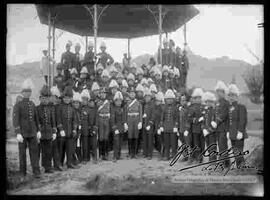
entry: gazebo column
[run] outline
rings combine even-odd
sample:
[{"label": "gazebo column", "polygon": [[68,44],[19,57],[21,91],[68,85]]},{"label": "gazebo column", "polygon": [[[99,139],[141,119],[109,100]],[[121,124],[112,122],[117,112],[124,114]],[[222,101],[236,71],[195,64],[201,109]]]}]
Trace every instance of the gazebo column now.
[{"label": "gazebo column", "polygon": [[[50,59],[51,52],[50,54],[51,50],[51,13],[49,8],[48,17],[48,38],[47,36],[48,40],[48,56]],[[51,71],[51,64],[49,61],[49,69],[48,84],[50,88],[51,86],[51,74],[52,76]]]},{"label": "gazebo column", "polygon": [[[97,31],[98,27],[97,25],[98,21],[97,16],[97,4],[94,4],[94,20],[93,18],[94,22],[94,27],[93,25],[94,31],[94,56],[96,56],[97,52]],[[96,66],[95,64],[94,69],[96,72]]]},{"label": "gazebo column", "polygon": [[162,5],[159,5],[158,8],[159,12],[158,15],[159,13],[158,24],[159,30],[158,28],[159,32],[159,58],[160,58],[159,62],[162,66]]},{"label": "gazebo column", "polygon": [[[55,59],[55,22],[53,22],[53,26],[52,37],[53,41],[52,42],[53,46],[52,51],[53,55],[52,56],[54,61]],[[53,80],[55,69],[55,62],[53,62],[52,69],[52,80]]]},{"label": "gazebo column", "polygon": [[[130,38],[128,38],[128,58],[130,58]],[[130,60],[128,60],[129,62],[129,66],[130,64]]]},{"label": "gazebo column", "polygon": [[184,38],[184,50],[186,50],[187,45],[186,32],[186,24],[185,22],[183,30]]},{"label": "gazebo column", "polygon": [[86,53],[87,53],[88,47],[88,36],[86,36],[85,38],[85,42],[86,46],[85,44],[86,49]]}]

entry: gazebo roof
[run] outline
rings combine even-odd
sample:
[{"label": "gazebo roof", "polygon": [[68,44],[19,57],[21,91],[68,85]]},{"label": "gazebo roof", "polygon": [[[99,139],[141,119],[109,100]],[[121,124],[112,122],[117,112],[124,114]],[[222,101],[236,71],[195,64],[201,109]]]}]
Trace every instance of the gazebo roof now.
[{"label": "gazebo roof", "polygon": [[[112,4],[104,11],[98,23],[98,37],[123,38],[133,38],[154,35],[158,35],[158,26],[152,14],[146,7],[146,5],[118,5]],[[59,5],[37,4],[36,7],[39,18],[41,23],[48,25],[48,19],[49,7],[51,12],[51,16],[56,16],[55,27],[59,29],[83,36],[94,36],[93,25],[93,21],[91,15],[83,5]],[[200,12],[193,6],[189,5],[163,5],[162,8],[167,11],[163,23],[163,32],[171,32],[175,31],[190,20]],[[158,5],[150,5],[151,10],[158,11]]]}]

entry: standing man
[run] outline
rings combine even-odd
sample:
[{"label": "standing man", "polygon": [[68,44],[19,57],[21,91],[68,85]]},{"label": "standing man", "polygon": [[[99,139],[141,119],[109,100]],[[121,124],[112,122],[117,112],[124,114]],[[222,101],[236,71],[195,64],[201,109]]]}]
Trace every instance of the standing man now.
[{"label": "standing man", "polygon": [[185,87],[184,88],[186,87],[187,75],[189,68],[189,62],[188,58],[186,54],[187,54],[185,50],[183,52],[181,66],[180,72],[181,80],[182,84],[181,82],[181,87]]},{"label": "standing man", "polygon": [[83,59],[83,55],[80,53],[81,45],[78,43],[76,43],[75,48],[75,52],[73,60],[74,59],[73,67],[75,67],[79,73],[81,71]]},{"label": "standing man", "polygon": [[171,38],[169,41],[169,62],[171,67],[175,67],[176,63],[176,56],[175,43]]},{"label": "standing man", "polygon": [[[238,102],[238,98],[240,94],[240,92],[238,88],[235,84],[230,84],[228,88],[229,92],[228,94],[229,98],[230,105],[229,108],[229,130],[227,133],[227,137],[228,141],[230,138],[234,154],[234,156],[238,155],[239,152],[243,153],[244,145],[244,139],[248,138],[248,136],[246,132],[247,118],[247,110],[245,106],[239,103]],[[237,168],[240,168],[243,163],[244,165],[244,158],[245,157],[241,156],[235,158]]]},{"label": "standing man", "polygon": [[44,76],[44,78],[47,85],[48,83],[48,81],[50,77],[49,71],[49,67],[51,63],[51,72],[53,69],[52,64],[56,62],[53,60],[54,59],[48,56],[48,52],[47,50],[43,50],[43,55],[42,59],[40,63],[40,68],[42,76]]},{"label": "standing man", "polygon": [[[229,102],[225,99],[225,95],[228,89],[224,82],[220,81],[218,81],[215,87],[215,89],[217,96],[217,102],[215,112],[215,116],[217,125],[216,132],[218,147],[220,152],[225,151],[228,149],[226,134],[228,132],[229,114]],[[229,159],[225,161],[225,167],[229,167],[230,163],[230,161]],[[227,157],[228,155],[229,154],[224,154],[223,157]],[[221,156],[219,159],[222,158]]]},{"label": "standing man", "polygon": [[124,53],[123,56],[124,56],[122,60],[123,69],[129,69],[130,60],[131,59],[127,57],[127,53]]},{"label": "standing man", "polygon": [[70,53],[70,49],[72,45],[73,44],[69,41],[66,45],[66,52],[62,53],[61,58],[61,63],[63,67],[64,75],[64,77],[65,81],[69,79],[70,75],[70,71],[69,70],[73,68],[74,59],[74,55],[71,51]]},{"label": "standing man", "polygon": [[[163,46],[164,48],[162,50],[162,63],[160,63],[162,66],[165,65],[170,65],[169,53],[169,49],[168,47],[169,43],[167,38],[164,38],[163,42]],[[160,56],[158,53],[158,61],[160,62]]]},{"label": "standing man", "polygon": [[30,98],[32,91],[33,85],[32,80],[28,79],[23,82],[22,87],[22,94],[23,98],[22,101],[18,102],[17,107],[14,113],[14,120],[15,132],[17,136],[17,140],[19,143],[19,153],[20,171],[25,177],[26,173],[26,148],[29,147],[30,160],[34,176],[35,178],[40,178],[40,172],[38,154],[38,139],[40,139],[41,135],[39,128],[37,113],[34,102],[30,100]]},{"label": "standing man", "polygon": [[88,45],[88,52],[86,52],[84,57],[84,61],[83,65],[86,65],[86,67],[88,71],[89,74],[94,74],[94,70],[95,60],[94,52],[93,51],[94,45],[92,41],[90,41]]},{"label": "standing man", "polygon": [[58,74],[54,77],[53,82],[53,86],[57,86],[57,87],[61,93],[63,92],[64,88],[64,76],[62,74],[62,67],[61,63],[58,63],[56,67],[57,73]]},{"label": "standing man", "polygon": [[111,55],[106,52],[106,46],[105,42],[102,42],[100,46],[100,48],[101,52],[97,54],[97,56],[99,59],[97,64],[100,63],[101,63],[104,69],[107,69],[107,66],[109,66],[113,64],[114,63],[114,59],[111,56]]}]

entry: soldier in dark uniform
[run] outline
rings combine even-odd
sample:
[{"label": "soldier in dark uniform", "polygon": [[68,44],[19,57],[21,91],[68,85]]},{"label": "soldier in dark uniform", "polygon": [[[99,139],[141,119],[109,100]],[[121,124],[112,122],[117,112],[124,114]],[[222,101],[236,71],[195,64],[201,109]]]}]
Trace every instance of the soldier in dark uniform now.
[{"label": "soldier in dark uniform", "polygon": [[128,143],[130,150],[130,154],[131,158],[135,158],[136,156],[138,142],[139,130],[142,129],[142,106],[141,104],[136,98],[135,88],[133,87],[134,88],[129,88],[129,94],[130,100],[126,105],[126,118],[127,123],[124,124],[124,128],[127,132],[128,129]]},{"label": "soldier in dark uniform", "polygon": [[100,153],[102,157],[102,160],[108,160],[108,154],[107,149],[108,151],[107,145],[108,147],[108,142],[110,130],[110,103],[106,98],[107,92],[105,88],[102,88],[100,92],[100,99],[97,104],[96,124],[96,125],[98,132],[99,145],[100,149]]},{"label": "soldier in dark uniform", "polygon": [[82,67],[83,61],[83,56],[80,52],[81,47],[79,43],[78,42],[75,46],[75,51],[73,61],[73,67],[77,69],[78,72],[80,72]]},{"label": "soldier in dark uniform", "polygon": [[190,160],[190,162],[194,161],[195,162],[202,162],[203,158],[201,155],[199,158],[200,153],[204,151],[205,145],[205,140],[202,132],[201,125],[204,120],[205,120],[203,116],[203,107],[201,104],[201,99],[203,95],[203,92],[201,88],[195,88],[192,94],[192,99],[193,97],[192,103],[189,108],[188,115],[188,123],[190,123],[191,130],[191,132],[187,135],[192,134],[193,145],[191,146],[197,147],[192,156],[193,156]]},{"label": "soldier in dark uniform", "polygon": [[172,149],[172,157],[176,154],[178,145],[177,142],[177,134],[178,130],[177,129],[178,125],[177,118],[177,107],[175,103],[174,104],[175,96],[173,92],[173,91],[169,89],[165,94],[164,98],[165,100],[164,112],[163,112],[161,120],[161,129],[160,127],[161,132],[164,132],[165,155],[167,161],[168,160],[170,159],[170,145]]},{"label": "soldier in dark uniform", "polygon": [[181,87],[186,87],[187,78],[187,74],[189,69],[189,62],[188,58],[186,54],[186,52],[184,49],[182,57],[182,63],[181,61],[182,65],[180,71]]},{"label": "soldier in dark uniform", "polygon": [[[228,87],[229,93],[228,93],[230,105],[229,108],[229,130],[227,134],[227,138],[231,140],[231,144],[233,149],[234,155],[235,156],[239,154],[239,152],[243,153],[244,145],[244,140],[249,137],[248,136],[246,132],[247,118],[247,110],[245,106],[239,103],[238,102],[238,97],[240,93],[238,87],[234,84],[230,84]],[[235,158],[237,168],[239,168],[245,163],[243,155]]]},{"label": "soldier in dark uniform", "polygon": [[99,63],[98,65],[97,63],[96,72],[95,81],[96,81],[99,83],[97,84],[101,84],[102,80],[101,76],[103,72],[104,69],[101,63]]},{"label": "soldier in dark uniform", "polygon": [[129,74],[127,77],[127,82],[129,87],[136,87],[135,84],[135,78],[134,74],[130,73]]},{"label": "soldier in dark uniform", "polygon": [[40,139],[41,135],[39,128],[38,118],[37,115],[37,111],[35,107],[34,102],[29,99],[31,95],[33,85],[31,80],[27,79],[22,85],[22,93],[23,99],[18,103],[14,112],[14,117],[13,115],[14,122],[15,132],[17,136],[17,139],[19,143],[19,152],[20,172],[24,175],[26,175],[26,148],[29,147],[30,160],[33,171],[34,176],[39,179],[40,175],[40,172],[38,156],[38,147],[37,138]]},{"label": "soldier in dark uniform", "polygon": [[174,69],[174,77],[172,81],[172,88],[178,92],[180,92],[180,73],[178,69],[179,68],[174,67],[173,71]]},{"label": "soldier in dark uniform", "polygon": [[[227,142],[226,133],[228,132],[229,114],[229,102],[225,99],[225,95],[227,91],[227,87],[224,82],[220,81],[218,81],[215,87],[215,90],[217,94],[217,102],[215,112],[215,117],[217,125],[216,132],[218,147],[220,152],[228,150],[228,146]],[[228,167],[230,166],[230,161],[229,159],[225,161],[224,162],[225,166]],[[224,155],[219,158],[220,159],[225,158],[223,157],[228,157],[228,154],[225,153]]]},{"label": "soldier in dark uniform", "polygon": [[87,79],[88,72],[86,68],[87,67],[83,67],[80,73],[80,79],[78,81],[78,85],[77,90],[78,92],[82,92],[82,90],[90,88],[89,81],[88,77]]},{"label": "soldier in dark uniform", "polygon": [[160,152],[160,159],[162,159],[162,153],[164,149],[163,137],[162,133],[160,129],[161,125],[161,119],[163,111],[163,105],[162,105],[164,101],[164,96],[162,92],[158,92],[155,96],[155,104],[153,109],[152,118],[151,120],[153,123],[152,127],[154,136],[155,138],[155,145],[156,149]]},{"label": "soldier in dark uniform", "polygon": [[67,167],[70,168],[77,168],[73,165],[72,161],[74,152],[74,139],[77,135],[76,131],[77,127],[76,115],[71,103],[73,95],[73,93],[71,87],[66,87],[63,94],[63,104],[60,106],[58,116],[58,127],[60,131],[61,140],[60,149],[61,164],[63,165],[65,155],[66,153],[67,159]]},{"label": "soldier in dark uniform", "polygon": [[124,77],[122,73],[118,73],[117,78],[116,76],[116,80],[119,86],[121,87],[122,83],[122,82],[124,79]]},{"label": "soldier in dark uniform", "polygon": [[95,58],[93,50],[94,46],[93,42],[90,41],[88,45],[88,52],[85,53],[83,65],[86,65],[86,67],[88,71],[89,74],[94,74],[95,70],[94,72]]},{"label": "soldier in dark uniform", "polygon": [[169,64],[171,67],[175,67],[176,63],[176,59],[175,44],[174,42],[171,38],[169,41]]},{"label": "soldier in dark uniform", "polygon": [[114,98],[114,102],[112,106],[111,113],[111,121],[113,133],[113,144],[114,154],[113,159],[115,163],[118,159],[120,159],[121,151],[121,147],[122,135],[124,131],[124,124],[126,120],[125,118],[124,109],[122,105],[123,97],[120,91],[117,91],[115,94]]},{"label": "soldier in dark uniform", "polygon": [[103,41],[100,46],[100,48],[101,52],[97,54],[98,59],[99,57],[98,63],[101,63],[104,69],[107,69],[107,66],[112,65],[114,63],[114,59],[111,56],[111,55],[106,52],[106,45]]},{"label": "soldier in dark uniform", "polygon": [[181,48],[180,47],[176,47],[176,54],[175,63],[175,67],[180,71],[181,71],[182,63],[182,55]]},{"label": "soldier in dark uniform", "polygon": [[[215,111],[214,107],[216,99],[214,94],[210,92],[205,92],[204,95],[206,97],[204,97],[206,104],[206,105],[204,108],[205,113],[204,116],[205,120],[203,121],[202,126],[203,134],[205,138],[207,149],[210,145],[215,144],[216,144],[216,134],[215,130],[217,126],[215,118]],[[217,146],[211,146],[210,150],[209,148],[208,151],[210,155],[211,155],[211,152],[217,152]],[[214,154],[211,156],[209,157],[209,161],[217,160],[216,159],[216,155]]]},{"label": "soldier in dark uniform", "polygon": [[[142,106],[142,108],[145,102],[144,95],[144,87],[139,83],[138,85],[137,83],[136,92],[136,98],[140,103]],[[136,154],[138,154],[141,150],[141,146],[143,138],[143,129],[140,129],[139,131],[138,142],[137,140]]]},{"label": "soldier in dark uniform", "polygon": [[143,127],[142,131],[143,145],[143,155],[146,159],[146,156],[149,160],[152,159],[153,147],[154,138],[153,133],[154,123],[152,120],[153,117],[152,116],[154,109],[154,105],[152,101],[152,94],[148,88],[145,88],[144,93],[145,102],[143,105]]},{"label": "soldier in dark uniform", "polygon": [[70,75],[70,71],[69,70],[73,68],[74,59],[74,55],[71,51],[70,53],[71,44],[72,46],[71,42],[68,42],[66,45],[66,52],[62,53],[61,58],[61,63],[63,67],[64,73],[64,78],[65,80],[69,79]]},{"label": "soldier in dark uniform", "polygon": [[40,93],[40,104],[37,108],[37,114],[40,126],[41,133],[40,144],[41,142],[42,156],[42,164],[45,169],[45,173],[53,173],[52,168],[52,141],[56,139],[56,129],[55,116],[49,104],[49,98],[51,94],[50,91],[49,87],[45,85],[41,90]]},{"label": "soldier in dark uniform", "polygon": [[[54,170],[60,171],[64,171],[63,170],[60,166],[60,158],[59,149],[59,145],[58,145],[60,141],[60,132],[58,128],[56,128],[56,139],[52,141],[52,155]],[[60,93],[59,89],[55,86],[54,85],[51,89],[50,106],[51,109],[54,115],[55,119],[56,127],[58,123],[57,118],[57,112],[58,112],[61,101],[60,97]]]},{"label": "soldier in dark uniform", "polygon": [[163,40],[163,44],[164,48],[162,50],[162,63],[161,63],[160,62],[160,56],[158,53],[158,60],[161,65],[162,64],[162,66],[166,65],[170,65],[170,57],[168,45],[169,43],[167,39],[166,38]]},{"label": "soldier in dark uniform", "polygon": [[137,81],[137,82],[141,82],[142,78],[143,80],[143,75],[144,73],[142,69],[143,68],[138,68],[136,72],[137,79],[136,77]]},{"label": "soldier in dark uniform", "polygon": [[70,72],[71,76],[68,80],[66,80],[64,85],[66,86],[64,87],[71,87],[73,91],[74,90],[76,93],[78,90],[79,78],[77,77],[78,73],[76,69],[77,68],[72,68]]},{"label": "soldier in dark uniform", "polygon": [[62,74],[62,64],[60,63],[58,63],[56,68],[57,70],[57,75],[54,77],[53,82],[53,86],[57,86],[57,87],[61,93],[63,92],[64,88],[64,76]]},{"label": "soldier in dark uniform", "polygon": [[100,87],[108,88],[109,87],[110,79],[109,71],[105,69],[104,69],[101,75],[101,82],[99,83]]},{"label": "soldier in dark uniform", "polygon": [[163,66],[162,78],[161,83],[162,92],[164,93],[169,89],[171,88],[171,81],[169,77],[169,71],[170,71],[169,67],[165,65],[166,66]]},{"label": "soldier in dark uniform", "polygon": [[160,70],[156,68],[154,72],[155,72],[155,78],[154,78],[156,86],[158,91],[162,91],[162,74]]}]

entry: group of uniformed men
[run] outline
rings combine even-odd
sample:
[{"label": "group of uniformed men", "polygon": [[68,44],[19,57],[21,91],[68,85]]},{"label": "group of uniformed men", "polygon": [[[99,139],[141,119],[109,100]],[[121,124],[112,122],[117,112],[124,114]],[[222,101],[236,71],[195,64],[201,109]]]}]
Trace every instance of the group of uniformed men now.
[{"label": "group of uniformed men", "polygon": [[[34,175],[40,178],[39,157],[40,153],[45,173],[52,173],[53,169],[62,171],[65,159],[68,168],[77,168],[79,163],[87,164],[92,157],[93,163],[97,163],[97,150],[99,150],[99,160],[108,160],[109,150],[113,148],[113,162],[121,158],[121,147],[124,140],[128,140],[128,157],[137,158],[141,150],[144,158],[152,159],[154,146],[158,151],[162,160],[169,160],[176,155],[179,144],[178,139],[183,144],[198,148],[190,158],[185,157],[182,161],[192,163],[202,162],[202,158],[199,154],[213,143],[217,143],[217,146],[212,145],[209,151],[215,151],[224,152],[228,149],[227,140],[231,140],[232,147],[241,152],[244,146],[244,139],[248,137],[246,132],[247,114],[246,107],[238,102],[239,90],[235,84],[231,84],[227,87],[224,82],[218,81],[215,88],[216,94],[208,91],[204,92],[201,88],[195,88],[190,94],[181,87],[178,68],[174,66],[160,65],[155,65],[151,67],[148,74],[148,68],[142,69],[131,63],[130,69],[123,73],[113,65],[113,59],[105,51],[106,47],[103,42],[101,46],[102,52],[97,62],[89,52],[89,62],[85,62],[86,66],[79,67],[67,59],[73,59],[67,51],[62,56],[62,61],[57,67],[57,75],[54,79],[54,86],[50,88],[46,85],[40,90],[40,105],[36,106],[30,99],[32,87],[31,81],[27,80],[22,84],[22,98],[14,105],[14,125],[19,147],[20,170],[25,176],[26,172],[26,147],[29,147],[30,157]],[[242,162],[244,157],[236,157],[238,167]],[[213,153],[209,159],[214,160],[218,157]],[[225,160],[225,166],[229,166],[231,160]],[[98,66],[95,75],[94,65]],[[69,42],[66,49],[70,49]],[[229,154],[224,153],[221,158]]]}]

